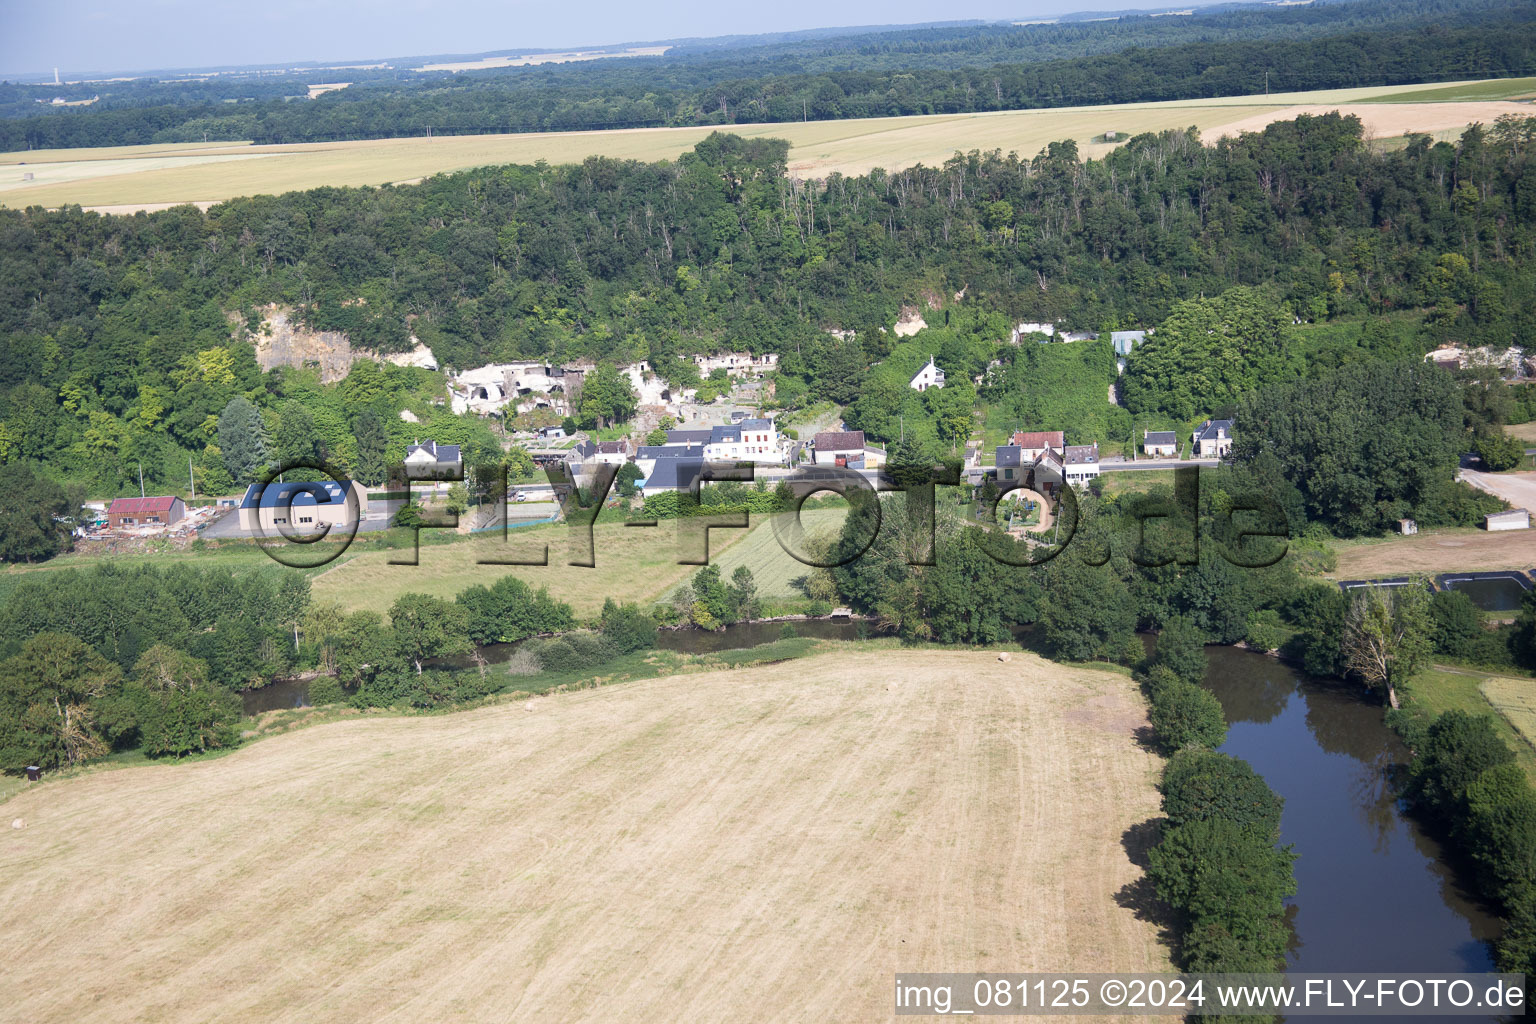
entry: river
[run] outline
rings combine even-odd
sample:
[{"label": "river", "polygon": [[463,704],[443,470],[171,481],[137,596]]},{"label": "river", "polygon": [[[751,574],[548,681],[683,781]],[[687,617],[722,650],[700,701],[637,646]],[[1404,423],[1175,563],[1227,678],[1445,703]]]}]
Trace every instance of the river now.
[{"label": "river", "polygon": [[1295,936],[1288,959],[1290,970],[1313,972],[1492,971],[1490,942],[1499,934],[1499,921],[1463,889],[1444,860],[1441,845],[1404,814],[1389,784],[1389,775],[1408,760],[1408,750],[1384,722],[1382,708],[1351,687],[1312,680],[1276,660],[1237,649],[1211,647],[1205,686],[1221,700],[1230,729],[1223,751],[1247,760],[1285,800],[1281,836],[1295,847],[1297,890],[1290,914]]}]

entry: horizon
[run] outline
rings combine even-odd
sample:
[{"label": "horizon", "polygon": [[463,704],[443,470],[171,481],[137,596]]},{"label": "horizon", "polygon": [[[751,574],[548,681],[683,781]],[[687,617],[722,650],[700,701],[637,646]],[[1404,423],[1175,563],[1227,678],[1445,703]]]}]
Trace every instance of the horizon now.
[{"label": "horizon", "polygon": [[[1001,23],[1053,19],[1083,13],[1165,10],[1174,5],[1136,0],[1025,0],[979,0],[964,10],[939,10],[933,4],[903,0],[894,5],[864,0],[837,8],[835,19],[824,6],[801,2],[768,10],[719,10],[702,4],[670,9],[661,15],[603,2],[581,16],[479,0],[456,0],[450,11],[418,0],[391,0],[386,10],[354,0],[335,0],[318,8],[282,0],[254,8],[229,4],[195,5],[186,0],[159,0],[150,10],[114,6],[102,0],[75,0],[61,4],[12,8],[6,18],[8,30],[0,44],[0,80],[46,79],[18,84],[50,84],[56,68],[61,83],[97,75],[140,77],[153,73],[314,65],[315,69],[420,57],[471,57],[489,53],[550,52],[785,33],[895,29],[964,22]],[[598,41],[578,34],[595,21],[612,27],[613,38]],[[1213,6],[1226,0],[1189,0],[1189,8]],[[293,38],[301,30],[312,43]],[[353,41],[333,41],[350,32]],[[537,20],[518,21],[531,12]],[[463,24],[479,19],[483,27]]]}]

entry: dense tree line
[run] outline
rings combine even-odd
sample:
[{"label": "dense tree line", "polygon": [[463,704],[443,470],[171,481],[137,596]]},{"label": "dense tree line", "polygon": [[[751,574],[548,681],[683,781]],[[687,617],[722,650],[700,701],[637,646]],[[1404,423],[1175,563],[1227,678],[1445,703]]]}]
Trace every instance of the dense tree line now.
[{"label": "dense tree line", "polygon": [[[1457,145],[1420,140],[1393,154],[1367,151],[1357,122],[1332,115],[1289,122],[1208,148],[1186,131],[1142,136],[1101,160],[1080,163],[1071,144],[1054,145],[1033,158],[971,153],[938,167],[800,183],[786,178],[784,144],[714,135],[674,164],[593,159],[572,167],[511,167],[450,174],[398,189],[324,189],[130,217],[0,210],[0,460],[47,463],[50,472],[124,487],[142,462],[149,480],[182,480],[189,455],[200,478],[220,470],[217,421],[236,397],[252,400],[272,438],[296,402],[343,461],[376,466],[380,427],[391,456],[412,438],[396,413],[410,407],[424,434],[491,446],[489,435],[433,405],[442,385],[424,371],[380,367],[324,388],[303,372],[260,373],[249,342],[265,303],[282,303],[313,328],[345,330],[355,343],[390,352],[419,336],[451,367],[511,358],[650,360],[664,375],[686,380],[694,351],[745,347],[785,354],[787,394],[850,401],[869,362],[896,356],[889,331],[900,308],[965,288],[964,317],[934,336],[944,357],[968,374],[984,350],[975,341],[1015,318],[1050,319],[1083,327],[1218,322],[1238,300],[1208,311],[1199,297],[1246,285],[1296,318],[1365,323],[1330,349],[1304,346],[1279,361],[1282,376],[1392,352],[1415,355],[1440,338],[1520,344],[1536,337],[1536,293],[1527,259],[1536,217],[1536,165],[1530,161],[1531,119],[1470,130]],[[1195,393],[1188,354],[1145,374],[1132,356],[1137,407],[1185,412]],[[865,399],[871,432],[899,435],[902,409],[877,388]],[[1394,310],[1430,309],[1419,332],[1405,340]],[[1242,333],[1259,320],[1234,320],[1233,351],[1271,343]],[[1031,399],[1015,411],[1022,418],[1061,414]],[[1111,435],[1127,425],[1104,406],[1095,420]],[[1245,370],[1221,384],[1226,396],[1253,384]],[[1148,368],[1170,348],[1159,342],[1145,351]],[[828,337],[828,328],[855,332],[847,343]]]},{"label": "dense tree line", "polygon": [[[359,73],[353,87],[302,102],[303,82],[184,84],[137,83],[118,89],[93,106],[59,109],[13,101],[0,89],[0,150],[223,139],[276,143],[426,134],[588,129],[660,125],[715,125],[998,110],[1254,94],[1266,88],[1289,91],[1530,74],[1533,25],[1513,0],[1418,0],[1412,2],[1315,5],[1283,12],[1232,11],[1185,18],[1127,18],[1101,23],[1030,26],[983,26],[874,34],[736,50],[727,58],[709,45],[658,59],[617,60],[440,77],[411,71]],[[36,87],[8,87],[18,100],[41,98]],[[172,102],[146,106],[144,100],[170,91]]]}]

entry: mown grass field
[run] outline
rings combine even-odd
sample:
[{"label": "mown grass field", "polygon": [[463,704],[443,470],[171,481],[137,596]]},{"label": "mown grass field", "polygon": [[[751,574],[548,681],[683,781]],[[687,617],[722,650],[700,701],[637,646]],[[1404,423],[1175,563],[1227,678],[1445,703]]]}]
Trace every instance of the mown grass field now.
[{"label": "mown grass field", "polygon": [[[719,566],[723,577],[728,580],[739,565],[745,565],[752,571],[760,597],[766,600],[784,600],[804,597],[803,591],[793,582],[813,570],[786,552],[777,539],[772,522],[765,518],[758,523],[738,542],[733,544],[712,561]],[[802,511],[801,525],[807,539],[823,536],[835,536],[847,514],[847,508],[822,508]]]},{"label": "mown grass field", "polygon": [[[592,528],[596,567],[570,566],[569,561],[581,551],[571,543],[571,528],[564,524],[513,529],[504,543],[499,535],[483,535],[446,544],[421,547],[418,566],[389,564],[411,557],[409,550],[370,550],[313,577],[313,599],[338,603],[348,610],[373,610],[384,614],[400,595],[412,591],[450,599],[474,583],[488,585],[506,574],[516,575],[535,587],[547,587],[552,596],[570,603],[578,616],[596,615],[606,598],[645,603],[659,599],[699,567],[677,564],[681,553],[677,521],[663,521],[655,527],[632,527],[619,523],[600,523]],[[711,530],[710,551],[712,559],[743,539],[741,530]],[[540,558],[547,545],[548,566],[478,565],[482,559]]]},{"label": "mown grass field", "polygon": [[[708,127],[419,138],[264,146],[243,143],[185,144],[0,153],[0,205],[52,207],[70,203],[121,210],[188,202],[208,203],[241,195],[270,194],[322,186],[382,185],[470,167],[511,163],[571,163],[596,155],[644,160],[673,159],[713,130]],[[986,113],[731,126],[727,129],[747,137],[779,137],[791,141],[791,173],[811,177],[942,162],[957,151],[1001,149],[1031,156],[1052,141],[1074,139],[1084,155],[1100,155],[1118,143],[1091,142],[1112,128],[1124,138],[1140,132],[1196,126],[1210,138],[1240,130],[1257,130],[1270,120],[1337,106],[1362,115],[1372,136],[1393,136],[1409,130],[1434,131],[1528,109],[1498,99],[1518,86],[1502,81],[1334,90],[1201,100]],[[1451,102],[1419,102],[1420,94]],[[21,181],[27,170],[37,176],[33,182]]]},{"label": "mown grass field", "polygon": [[1145,705],[1126,676],[1046,663],[1023,653],[1004,665],[988,652],[859,650],[740,670],[695,673],[544,697],[440,716],[360,717],[273,737],[215,760],[106,771],[30,786],[5,804],[27,827],[0,831],[0,931],[26,940],[0,977],[0,1002],[13,1020],[355,1022],[389,1020],[874,1020],[890,1016],[892,975],[917,970],[1169,971],[1156,928],[1115,897],[1142,875],[1121,839],[1158,813],[1157,758],[1134,741]]},{"label": "mown grass field", "polygon": [[1536,680],[1499,676],[1472,669],[1435,668],[1421,672],[1404,689],[1405,707],[1432,717],[1451,710],[1459,710],[1475,716],[1493,713],[1494,729],[1516,755],[1518,762],[1536,786]]}]

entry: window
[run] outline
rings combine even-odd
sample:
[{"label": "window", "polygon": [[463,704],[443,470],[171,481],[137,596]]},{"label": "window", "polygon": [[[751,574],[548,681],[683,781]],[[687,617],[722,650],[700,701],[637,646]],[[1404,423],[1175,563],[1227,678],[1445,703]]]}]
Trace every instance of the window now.
[{"label": "window", "polygon": [[286,517],[274,517],[274,523],[279,524],[286,524],[288,521]]},{"label": "window", "polygon": [[301,523],[313,523],[313,517],[301,517],[299,521]]},{"label": "window", "polygon": [[149,523],[156,523],[160,521],[158,516],[150,516],[152,517],[147,517],[146,522]]}]

